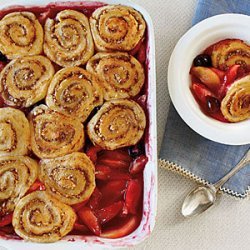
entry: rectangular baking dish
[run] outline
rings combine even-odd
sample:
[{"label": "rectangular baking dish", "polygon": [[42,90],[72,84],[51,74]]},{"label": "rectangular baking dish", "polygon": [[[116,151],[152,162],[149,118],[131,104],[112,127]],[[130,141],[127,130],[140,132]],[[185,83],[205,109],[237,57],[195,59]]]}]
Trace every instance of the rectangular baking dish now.
[{"label": "rectangular baking dish", "polygon": [[[115,239],[106,239],[94,236],[80,236],[68,235],[59,242],[47,244],[42,244],[27,242],[22,240],[0,239],[0,249],[17,250],[25,249],[26,250],[40,250],[65,249],[69,250],[92,249],[103,249],[119,247],[129,247],[137,244],[141,242],[150,235],[154,227],[156,215],[157,203],[157,135],[156,112],[156,85],[155,62],[155,46],[154,33],[152,21],[147,11],[140,6],[128,0],[102,0],[98,1],[87,1],[90,2],[100,2],[108,4],[119,4],[132,7],[140,12],[143,16],[147,24],[147,32],[148,42],[147,53],[148,87],[147,91],[148,95],[147,101],[148,113],[148,131],[146,136],[147,140],[146,147],[146,154],[149,159],[144,171],[144,189],[143,214],[140,226],[132,233],[126,237]],[[6,8],[10,6],[18,5],[27,6],[44,6],[54,1],[49,0],[0,0],[0,9]],[[60,1],[55,2],[70,2],[69,1]]]}]

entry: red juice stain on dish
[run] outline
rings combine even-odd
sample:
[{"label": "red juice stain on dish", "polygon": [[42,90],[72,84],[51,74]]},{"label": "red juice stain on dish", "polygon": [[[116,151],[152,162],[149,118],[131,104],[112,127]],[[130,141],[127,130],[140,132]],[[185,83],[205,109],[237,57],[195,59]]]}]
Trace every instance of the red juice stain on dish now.
[{"label": "red juice stain on dish", "polygon": [[[145,71],[145,83],[140,93],[133,99],[139,103],[143,108],[146,114],[147,120],[147,125],[144,136],[138,144],[138,145],[110,152],[87,144],[86,148],[92,148],[92,150],[86,152],[96,165],[101,163],[104,167],[116,172],[116,176],[105,179],[96,179],[96,189],[90,199],[79,206],[75,205],[77,214],[81,214],[82,210],[89,211],[92,223],[85,222],[78,216],[77,221],[72,233],[78,235],[92,235],[98,227],[98,233],[102,237],[113,238],[122,237],[134,231],[140,224],[143,214],[143,171],[148,158],[145,155],[145,146],[148,147],[149,139],[149,127],[147,103],[148,89],[148,78],[149,62],[147,57],[148,53],[148,33],[143,41],[142,39],[139,43],[130,53],[140,61],[144,67]],[[76,10],[82,12],[88,17],[98,8],[107,4],[96,2],[65,2],[61,3],[52,3],[46,6],[13,6],[0,11],[0,20],[7,14],[16,11],[29,11],[34,13],[43,26],[47,18],[54,18],[58,12],[67,9]],[[10,225],[0,228],[0,236],[9,239],[23,240],[14,233],[13,226]],[[37,181],[29,191],[40,190],[44,190],[44,186],[41,182]],[[131,194],[131,186],[135,186],[138,192],[135,196]],[[35,105],[29,108],[21,110],[27,115]],[[0,107],[6,107],[3,100],[0,96]],[[54,65],[57,72],[60,68],[58,65]],[[74,237],[67,240],[74,242]],[[37,158],[32,153],[31,158]],[[114,157],[111,158],[111,152]],[[42,100],[39,104],[44,103]],[[3,67],[6,64],[2,63]]]},{"label": "red juice stain on dish", "polygon": [[[147,198],[147,205],[146,203],[147,209],[143,211],[143,214],[146,219],[146,220],[143,225],[143,231],[146,231],[148,235],[149,233],[150,235],[151,230],[150,225],[150,220],[149,222],[150,217],[147,215],[151,212],[150,209],[150,202],[152,194],[152,189],[149,189],[148,193],[146,194]],[[154,186],[155,182],[155,177],[153,174],[151,177],[151,186]]]}]

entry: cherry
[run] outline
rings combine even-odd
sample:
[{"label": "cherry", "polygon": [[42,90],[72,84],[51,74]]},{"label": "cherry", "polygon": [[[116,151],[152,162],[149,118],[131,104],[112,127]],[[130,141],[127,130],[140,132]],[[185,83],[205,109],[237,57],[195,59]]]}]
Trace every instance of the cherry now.
[{"label": "cherry", "polygon": [[8,59],[7,58],[4,54],[0,52],[0,61],[3,62],[7,62]]},{"label": "cherry", "polygon": [[135,175],[141,172],[143,172],[144,169],[146,164],[148,161],[148,157],[145,156],[145,155],[141,155],[137,157],[132,163],[133,164],[130,164],[129,172],[133,175]]},{"label": "cherry", "polygon": [[209,55],[205,54],[201,54],[197,56],[196,56],[193,62],[194,66],[196,66],[211,67],[212,65],[211,57]]},{"label": "cherry", "polygon": [[215,113],[219,111],[220,109],[220,101],[216,98],[211,96],[207,96],[206,99],[207,109],[209,113]]},{"label": "cherry", "polygon": [[135,158],[143,154],[144,152],[144,151],[143,147],[139,144],[132,146],[128,149],[129,155],[133,158]]}]

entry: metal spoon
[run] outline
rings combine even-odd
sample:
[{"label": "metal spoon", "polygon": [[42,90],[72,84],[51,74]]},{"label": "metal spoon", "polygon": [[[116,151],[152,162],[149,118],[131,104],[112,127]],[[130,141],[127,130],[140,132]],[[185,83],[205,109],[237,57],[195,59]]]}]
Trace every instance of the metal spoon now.
[{"label": "metal spoon", "polygon": [[250,149],[248,149],[247,153],[246,153],[238,164],[227,174],[223,177],[216,183],[214,184],[215,185],[209,184],[205,186],[200,186],[191,191],[186,197],[183,203],[181,212],[184,217],[192,217],[199,214],[203,213],[205,211],[215,203],[217,196],[217,192],[219,191],[220,187],[242,168],[247,165],[250,161]]}]

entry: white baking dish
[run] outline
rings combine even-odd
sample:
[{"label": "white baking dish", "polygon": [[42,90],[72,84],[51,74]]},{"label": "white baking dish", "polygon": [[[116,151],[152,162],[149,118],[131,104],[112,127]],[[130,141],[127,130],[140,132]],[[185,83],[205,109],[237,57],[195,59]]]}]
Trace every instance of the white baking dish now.
[{"label": "white baking dish", "polygon": [[[96,249],[118,247],[127,247],[135,245],[143,241],[147,237],[149,236],[153,229],[155,222],[157,198],[157,137],[156,114],[156,86],[155,63],[155,48],[154,33],[152,21],[147,11],[138,5],[126,0],[105,0],[97,2],[103,2],[109,4],[120,4],[130,6],[139,11],[143,16],[147,24],[148,40],[147,56],[148,64],[148,96],[147,103],[149,114],[149,127],[148,142],[146,146],[146,155],[148,156],[149,160],[144,171],[144,190],[143,213],[142,221],[136,231],[125,237],[117,239],[106,239],[94,236],[77,236],[69,235],[60,241],[52,244],[40,244],[28,242],[21,240],[12,240],[0,239],[0,250],[6,248],[9,250],[23,250],[21,249],[29,250],[40,249],[45,250],[57,249],[78,250],[86,248],[91,249]],[[48,0],[0,0],[0,9],[15,5],[34,6],[43,6],[54,1]]]}]

